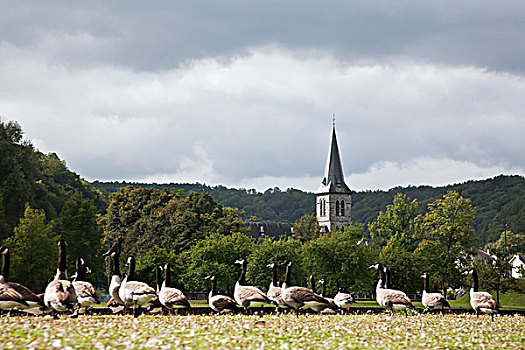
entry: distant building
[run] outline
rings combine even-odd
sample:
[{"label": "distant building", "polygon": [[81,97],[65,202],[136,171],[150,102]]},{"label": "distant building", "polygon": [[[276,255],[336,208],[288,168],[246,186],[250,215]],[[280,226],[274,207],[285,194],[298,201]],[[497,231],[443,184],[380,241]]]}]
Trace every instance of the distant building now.
[{"label": "distant building", "polygon": [[523,277],[523,273],[521,272],[525,271],[525,264],[524,260],[525,260],[523,256],[519,254],[515,254],[511,259],[509,262],[509,264],[511,268],[511,277],[515,278],[519,278]]},{"label": "distant building", "polygon": [[320,186],[316,192],[316,214],[319,224],[323,231],[332,231],[340,227],[344,227],[350,225],[351,221],[351,190],[346,184],[344,178],[342,165],[340,157],[336,135],[335,122],[333,128],[331,142],[323,179]]},{"label": "distant building", "polygon": [[294,237],[293,232],[293,223],[284,222],[259,221],[261,222],[248,222],[247,224],[250,229],[250,236],[256,239],[260,239],[269,237],[275,240],[282,238]]}]

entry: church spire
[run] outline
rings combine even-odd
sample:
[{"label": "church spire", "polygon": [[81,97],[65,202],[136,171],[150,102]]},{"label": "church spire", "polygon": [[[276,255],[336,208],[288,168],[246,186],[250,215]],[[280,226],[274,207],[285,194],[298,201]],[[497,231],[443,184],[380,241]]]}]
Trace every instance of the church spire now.
[{"label": "church spire", "polygon": [[340,157],[335,128],[335,115],[334,117],[332,135],[330,148],[329,151],[323,179],[321,185],[316,192],[316,194],[327,193],[333,193],[350,194],[351,192],[350,188],[345,184],[342,165]]}]

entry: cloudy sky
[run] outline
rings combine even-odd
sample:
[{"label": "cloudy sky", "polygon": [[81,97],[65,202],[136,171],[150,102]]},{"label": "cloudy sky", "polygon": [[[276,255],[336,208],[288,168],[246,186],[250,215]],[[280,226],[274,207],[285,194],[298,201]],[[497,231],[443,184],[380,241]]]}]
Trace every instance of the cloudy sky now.
[{"label": "cloudy sky", "polygon": [[0,1],[0,119],[19,121],[29,139],[43,152],[56,152],[72,170],[89,180],[125,180],[155,182],[195,182],[263,190],[274,186],[315,191],[322,178],[329,145],[334,112],[342,160],[348,185],[354,190],[385,189],[400,185],[441,185],[503,174],[525,174],[525,1],[511,1],[351,1],[193,0],[189,1],[48,1],[44,2]]}]

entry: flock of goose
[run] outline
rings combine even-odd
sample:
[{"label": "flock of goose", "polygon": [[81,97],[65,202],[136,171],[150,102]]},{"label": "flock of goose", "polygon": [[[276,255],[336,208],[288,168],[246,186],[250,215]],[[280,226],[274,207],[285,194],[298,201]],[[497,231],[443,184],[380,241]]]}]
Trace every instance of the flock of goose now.
[{"label": "flock of goose", "polygon": [[[322,287],[321,294],[316,293],[314,277],[310,278],[311,288],[290,285],[292,262],[288,260],[282,263],[286,268],[285,279],[281,286],[278,285],[277,266],[274,262],[267,265],[272,271],[272,277],[267,294],[254,286],[247,285],[245,279],[247,263],[246,259],[239,259],[235,263],[240,265],[241,271],[235,286],[233,297],[217,294],[216,287],[216,276],[205,277],[213,282],[208,297],[208,305],[216,312],[235,311],[240,304],[247,313],[250,308],[272,303],[277,308],[292,308],[298,316],[300,308],[309,308],[319,313],[328,312],[348,312],[355,299],[342,288],[333,298],[326,297],[324,280],[319,281]],[[62,238],[58,243],[59,252],[57,274],[47,286],[43,294],[37,295],[21,284],[8,281],[10,260],[8,247],[0,247],[0,252],[3,256],[3,264],[0,276],[0,309],[5,310],[39,308],[48,310],[55,318],[59,312],[71,312],[70,317],[77,317],[81,308],[86,308],[99,303],[94,286],[85,280],[86,273],[90,272],[81,258],[76,259],[76,272],[72,277],[72,282],[66,278],[66,244]],[[119,251],[113,248],[103,255],[112,258],[112,276],[109,288],[110,298],[109,306],[122,306],[126,309],[132,309],[134,317],[138,315],[140,307],[160,305],[166,313],[175,308],[192,309],[188,299],[179,289],[170,287],[170,265],[156,267],[156,289],[143,282],[135,280],[135,258],[131,255],[127,260],[128,273],[122,276],[119,266]],[[390,275],[387,267],[378,263],[369,267],[378,270],[379,278],[376,288],[376,302],[387,310],[401,310],[414,309],[412,302],[404,292],[389,288]],[[473,283],[470,292],[470,302],[477,315],[488,312],[493,318],[499,306],[489,293],[478,291],[478,273],[473,269],[472,276]],[[428,292],[428,274],[423,274],[424,284],[422,303],[425,308],[431,309],[435,307],[451,307],[443,294]]]}]

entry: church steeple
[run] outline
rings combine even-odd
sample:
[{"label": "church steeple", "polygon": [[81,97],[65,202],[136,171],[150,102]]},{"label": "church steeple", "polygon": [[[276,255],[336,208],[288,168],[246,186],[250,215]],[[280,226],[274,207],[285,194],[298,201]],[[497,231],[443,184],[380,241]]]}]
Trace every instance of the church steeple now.
[{"label": "church steeple", "polygon": [[320,186],[316,192],[316,194],[329,193],[341,193],[350,194],[351,190],[346,184],[344,180],[343,170],[339,152],[336,134],[335,125],[333,126],[331,142],[327,160],[323,179]]},{"label": "church steeple", "polygon": [[340,157],[335,127],[335,118],[334,120],[331,141],[323,179],[320,186],[316,192],[316,212],[319,225],[326,231],[331,231],[335,229],[349,225],[351,221],[351,190],[346,184],[344,178],[343,169]]}]

